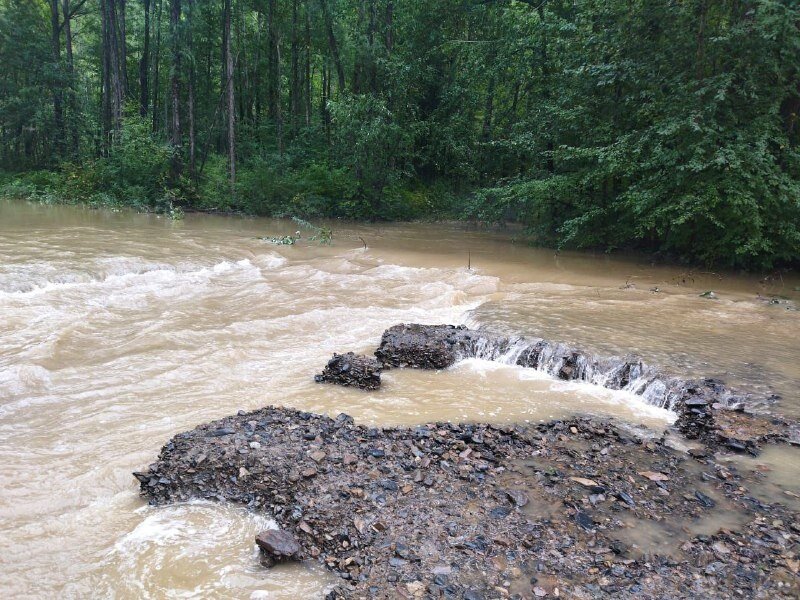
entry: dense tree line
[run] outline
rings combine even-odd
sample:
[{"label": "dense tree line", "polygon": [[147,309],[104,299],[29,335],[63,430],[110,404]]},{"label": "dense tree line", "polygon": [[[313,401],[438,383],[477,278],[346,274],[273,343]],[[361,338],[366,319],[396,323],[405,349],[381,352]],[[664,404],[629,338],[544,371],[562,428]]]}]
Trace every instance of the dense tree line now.
[{"label": "dense tree line", "polygon": [[523,221],[535,242],[569,247],[638,248],[693,260],[748,267],[796,263],[800,257],[800,7],[795,0],[161,0],[0,0],[0,168],[27,173],[5,188],[72,202],[125,203],[148,209],[181,206],[272,214],[388,219],[451,216],[490,221]]}]

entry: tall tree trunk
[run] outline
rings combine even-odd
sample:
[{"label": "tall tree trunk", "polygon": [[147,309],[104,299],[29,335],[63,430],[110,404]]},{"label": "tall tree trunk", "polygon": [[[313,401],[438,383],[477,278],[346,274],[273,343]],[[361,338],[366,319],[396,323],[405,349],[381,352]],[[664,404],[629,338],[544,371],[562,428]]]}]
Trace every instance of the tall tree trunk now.
[{"label": "tall tree trunk", "polygon": [[345,80],[344,69],[341,60],[337,41],[334,34],[333,26],[328,4],[328,0],[319,0],[319,2],[323,15],[329,48],[337,72],[338,80],[338,87],[339,93],[345,92]]},{"label": "tall tree trunk", "polygon": [[388,55],[392,53],[394,41],[393,22],[393,4],[392,0],[388,0],[386,5],[385,18],[385,44]]},{"label": "tall tree trunk", "polygon": [[161,29],[161,24],[163,0],[158,0],[158,5],[155,24],[156,32],[156,45],[153,66],[152,95],[152,131],[156,133],[159,129],[159,117],[160,111],[159,102],[160,80]]},{"label": "tall tree trunk", "polygon": [[231,51],[231,0],[224,0],[224,37],[225,45],[224,49],[227,80],[227,140],[229,159],[229,171],[231,194],[233,196],[235,192],[236,166],[235,159],[235,102],[233,80],[234,67],[233,66],[233,59]]},{"label": "tall tree trunk", "polygon": [[240,17],[237,21],[233,15],[232,20],[238,24],[237,33],[238,44],[237,45],[235,75],[239,76],[234,78],[235,88],[235,93],[238,104],[238,118],[243,121],[249,117],[251,108],[250,103],[250,91],[249,76],[250,70],[248,64],[246,51],[248,47],[245,28],[245,19],[241,16],[242,12],[242,2],[237,4],[240,10]]},{"label": "tall tree trunk", "polygon": [[150,39],[150,0],[143,0],[144,4],[144,16],[143,49],[139,64],[140,106],[140,116],[146,117],[149,106],[149,93],[148,84],[150,56],[149,57]]},{"label": "tall tree trunk", "polygon": [[254,124],[259,127],[262,108],[261,71],[263,25],[264,15],[262,10],[258,10],[257,15],[256,44],[255,64],[253,85],[254,91]]},{"label": "tall tree trunk", "polygon": [[110,57],[110,73],[113,127],[114,131],[118,132],[121,128],[125,92],[124,79],[124,71],[122,59],[122,53],[125,45],[120,26],[120,16],[117,3],[125,0],[106,0],[108,23],[108,42],[111,50]]},{"label": "tall tree trunk", "polygon": [[100,0],[101,26],[101,138],[100,151],[103,153],[107,152],[109,143],[109,137],[112,126],[111,87],[111,50],[109,42],[109,25],[107,0]]},{"label": "tall tree trunk", "polygon": [[276,44],[275,48],[276,52],[276,67],[278,74],[276,81],[276,103],[275,107],[276,111],[275,115],[276,133],[278,148],[280,156],[283,156],[284,149],[283,136],[282,98],[281,81],[280,73],[281,67],[280,38],[276,37]]},{"label": "tall tree trunk", "polygon": [[229,28],[225,27],[227,0],[223,0],[221,20],[222,30],[222,37],[220,49],[220,103],[222,114],[222,119],[223,125],[217,137],[217,151],[221,153],[225,152],[227,148],[227,132],[226,128],[227,118],[227,93],[229,80],[232,80],[233,74],[228,71],[227,58],[226,50],[228,46],[228,37],[230,34]]},{"label": "tall tree trunk", "polygon": [[180,87],[181,53],[179,30],[181,10],[181,0],[170,0],[170,34],[171,52],[170,85],[171,108],[170,117],[170,139],[172,147],[172,176],[174,185],[180,176],[182,168],[181,145],[182,145],[180,111]]},{"label": "tall tree trunk", "polygon": [[305,78],[305,122],[307,127],[310,127],[312,116],[312,84],[311,61],[311,23],[310,12],[308,2],[305,3]]},{"label": "tall tree trunk", "polygon": [[377,67],[375,49],[375,39],[377,24],[377,13],[376,0],[369,0],[368,11],[368,43],[369,53],[367,57],[367,78],[370,91],[374,94],[377,93]]},{"label": "tall tree trunk", "polygon": [[[102,51],[103,55],[104,84],[103,89],[104,94],[103,107],[104,138],[117,133],[121,129],[124,97],[123,91],[119,47],[119,37],[118,16],[115,0],[101,0]],[[105,142],[113,142],[113,138]]]},{"label": "tall tree trunk", "polygon": [[[364,52],[363,43],[358,39],[355,45],[355,54],[353,64],[353,73],[351,83],[351,90],[353,94],[360,94],[362,91],[362,81],[364,74]],[[365,5],[366,0],[359,0],[357,6],[357,21],[356,30],[358,37],[362,34],[365,17]]]},{"label": "tall tree trunk", "polygon": [[73,41],[71,25],[70,0],[62,0],[62,12],[64,16],[63,27],[65,39],[66,61],[68,81],[67,82],[67,106],[69,117],[68,122],[69,136],[71,144],[70,150],[73,157],[77,157],[79,152],[79,139],[77,126],[78,116],[78,110],[74,76],[74,66]]},{"label": "tall tree trunk", "polygon": [[697,7],[697,16],[698,30],[696,36],[695,69],[695,78],[699,81],[703,78],[705,70],[705,32],[708,8],[706,0],[701,0]]},{"label": "tall tree trunk", "polygon": [[126,16],[126,0],[118,0],[119,4],[119,19],[118,17],[119,40],[118,44],[119,50],[120,72],[120,81],[123,98],[127,97],[129,91],[127,69],[127,45]]},{"label": "tall tree trunk", "polygon": [[196,174],[196,137],[195,114],[196,100],[195,96],[196,84],[196,74],[193,39],[193,32],[194,22],[193,18],[194,6],[194,0],[187,0],[187,32],[189,56],[189,70],[187,96],[187,108],[189,147],[189,172],[190,176],[194,181]]},{"label": "tall tree trunk", "polygon": [[53,108],[55,131],[55,147],[56,153],[59,157],[63,156],[65,136],[63,105],[63,82],[61,70],[60,41],[60,30],[59,7],[58,0],[49,0],[51,21],[51,49],[53,64],[53,73],[54,73],[52,85],[53,103]]},{"label": "tall tree trunk", "polygon": [[277,41],[275,20],[276,18],[276,0],[269,0],[268,7],[268,20],[267,24],[268,34],[268,79],[267,100],[269,117],[274,120],[277,118],[277,109],[279,101],[277,95],[278,81],[279,75],[277,65]]},{"label": "tall tree trunk", "polygon": [[289,92],[290,100],[290,122],[292,135],[296,134],[298,116],[299,112],[299,93],[300,89],[299,74],[299,51],[298,34],[297,30],[298,26],[298,0],[292,0],[291,44],[290,51],[291,68],[290,75],[290,88]]}]

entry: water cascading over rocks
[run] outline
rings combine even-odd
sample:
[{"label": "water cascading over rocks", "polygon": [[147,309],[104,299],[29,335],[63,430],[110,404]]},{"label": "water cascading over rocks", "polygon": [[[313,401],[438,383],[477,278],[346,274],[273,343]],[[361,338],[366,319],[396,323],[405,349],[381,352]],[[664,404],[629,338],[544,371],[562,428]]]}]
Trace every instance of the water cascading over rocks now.
[{"label": "water cascading over rocks", "polygon": [[[444,369],[463,359],[476,358],[535,369],[561,380],[586,382],[614,390],[626,391],[642,398],[646,403],[671,410],[679,415],[675,426],[688,438],[724,444],[738,451],[756,452],[756,440],[740,431],[736,432],[724,427],[732,411],[715,411],[720,408],[740,410],[755,403],[754,399],[730,390],[720,381],[713,379],[688,380],[668,375],[646,364],[638,357],[598,357],[565,344],[523,336],[507,336],[481,330],[472,330],[464,326],[442,325],[400,324],[385,330],[375,354],[378,366],[373,366],[378,378],[377,384],[371,379],[368,389],[375,389],[379,384],[379,369],[397,368]],[[342,355],[335,355],[327,369]],[[324,379],[336,382],[332,376]]]},{"label": "water cascading over rocks", "polygon": [[[666,376],[657,369],[648,366],[637,357],[609,358],[597,357],[564,344],[551,342],[538,338],[504,336],[481,330],[470,330],[466,326],[399,324],[385,331],[375,355],[385,368],[404,367],[431,369],[444,369],[466,358],[477,358],[539,370],[561,380],[583,381],[611,389],[627,391],[642,397],[647,403],[673,410],[684,396],[688,382],[679,378]],[[715,385],[713,389],[715,396],[714,401],[729,407],[743,403],[745,399]]]}]

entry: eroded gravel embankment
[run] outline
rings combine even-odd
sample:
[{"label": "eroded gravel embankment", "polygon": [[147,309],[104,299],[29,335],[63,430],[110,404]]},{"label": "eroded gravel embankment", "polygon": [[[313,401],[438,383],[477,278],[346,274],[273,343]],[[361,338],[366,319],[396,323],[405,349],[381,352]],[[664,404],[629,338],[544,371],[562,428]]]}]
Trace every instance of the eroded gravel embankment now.
[{"label": "eroded gravel embankment", "polygon": [[[143,494],[157,504],[201,498],[238,502],[273,515],[280,526],[296,536],[306,558],[320,560],[343,578],[333,593],[345,597],[403,597],[488,598],[556,596],[590,598],[599,596],[659,598],[798,597],[798,516],[780,504],[765,505],[749,495],[746,483],[735,473],[707,459],[697,460],[676,452],[657,439],[638,438],[611,424],[582,419],[531,426],[509,426],[436,424],[413,428],[366,428],[344,415],[334,418],[272,407],[215,421],[174,437],[147,472],[139,475]],[[627,539],[623,522],[647,521],[672,531],[680,543],[678,548],[635,548]],[[711,535],[691,535],[692,527],[726,513],[740,514],[737,525]]]},{"label": "eroded gravel embankment", "polygon": [[382,367],[444,368],[464,356],[506,353],[518,344],[517,365],[548,369],[561,379],[589,379],[601,372],[603,384],[616,389],[630,388],[635,376],[660,393],[680,413],[676,429],[696,441],[689,453],[676,451],[663,436],[582,417],[538,425],[430,424],[412,428],[367,428],[343,414],[335,418],[273,407],[228,417],[175,436],[145,473],[137,473],[142,493],[155,505],[198,498],[241,503],[272,515],[288,536],[278,535],[279,557],[291,556],[321,561],[342,578],[330,597],[363,598],[462,598],[466,599],[560,597],[713,598],[798,598],[800,527],[797,498],[786,495],[766,503],[757,498],[758,479],[719,462],[719,452],[758,452],[758,444],[787,440],[788,424],[723,408],[735,396],[716,380],[685,381],[649,371],[635,358],[613,362],[542,341],[524,342],[448,326],[399,325],[386,331],[374,359],[347,354],[334,356],[317,380],[376,389]]}]

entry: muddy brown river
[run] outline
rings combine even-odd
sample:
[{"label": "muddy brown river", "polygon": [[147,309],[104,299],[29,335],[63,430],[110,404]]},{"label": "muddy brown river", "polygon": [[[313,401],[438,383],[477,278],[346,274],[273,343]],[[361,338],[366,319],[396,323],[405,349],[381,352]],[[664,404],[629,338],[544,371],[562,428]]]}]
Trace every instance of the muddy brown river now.
[{"label": "muddy brown river", "polygon": [[[544,373],[495,362],[467,360],[443,372],[389,371],[375,394],[314,383],[312,378],[334,351],[373,351],[384,329],[399,322],[454,323],[570,343],[604,355],[637,354],[675,374],[713,376],[758,395],[779,394],[782,399],[764,410],[800,417],[800,278],[777,273],[765,278],[651,265],[642,259],[536,249],[516,242],[514,232],[476,232],[457,226],[420,224],[364,225],[333,223],[333,244],[325,247],[303,238],[292,246],[275,246],[258,236],[292,234],[298,226],[291,221],[189,215],[177,223],[151,215],[35,205],[0,200],[0,596],[7,598],[320,598],[331,577],[317,567],[292,565],[267,571],[259,566],[253,536],[271,522],[246,510],[202,502],[154,509],[140,501],[132,471],[146,467],[170,436],[208,420],[274,403],[332,415],[347,412],[358,421],[375,424],[417,424],[436,420],[539,421],[579,413],[611,416],[624,423],[662,431],[674,415],[632,394],[553,379]],[[799,489],[798,461],[782,459],[778,448],[764,458],[772,470],[775,490]],[[657,536],[642,526],[638,537]]]}]

